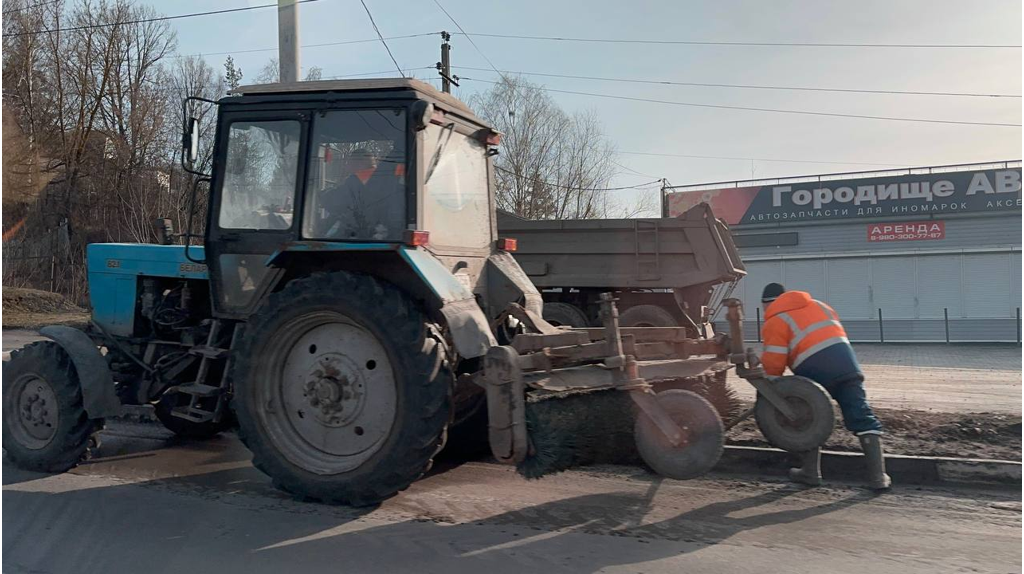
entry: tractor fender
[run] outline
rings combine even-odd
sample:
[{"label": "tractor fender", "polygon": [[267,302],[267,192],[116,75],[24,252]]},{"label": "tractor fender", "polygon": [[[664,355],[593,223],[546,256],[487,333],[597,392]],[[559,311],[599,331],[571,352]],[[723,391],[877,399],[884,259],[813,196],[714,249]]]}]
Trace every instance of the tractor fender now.
[{"label": "tractor fender", "polygon": [[106,360],[90,337],[81,330],[65,326],[48,326],[40,329],[40,334],[56,342],[69,355],[77,373],[82,393],[84,409],[90,420],[122,415],[123,411],[121,403],[116,394],[113,377]]},{"label": "tractor fender", "polygon": [[464,285],[437,259],[425,250],[404,248],[399,251],[404,261],[408,264],[441,304],[440,311],[446,321],[454,345],[460,356],[467,358],[483,357],[492,347],[497,345],[486,316],[478,304],[472,291]]}]

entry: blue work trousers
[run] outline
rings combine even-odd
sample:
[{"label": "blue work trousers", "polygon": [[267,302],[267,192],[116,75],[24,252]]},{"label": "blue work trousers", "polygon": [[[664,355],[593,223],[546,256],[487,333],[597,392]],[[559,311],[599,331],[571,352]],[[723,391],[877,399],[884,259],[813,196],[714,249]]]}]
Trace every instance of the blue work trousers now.
[{"label": "blue work trousers", "polygon": [[845,427],[854,434],[860,434],[866,431],[882,432],[882,426],[867,401],[863,375],[857,374],[823,385],[839,406],[842,412]]}]

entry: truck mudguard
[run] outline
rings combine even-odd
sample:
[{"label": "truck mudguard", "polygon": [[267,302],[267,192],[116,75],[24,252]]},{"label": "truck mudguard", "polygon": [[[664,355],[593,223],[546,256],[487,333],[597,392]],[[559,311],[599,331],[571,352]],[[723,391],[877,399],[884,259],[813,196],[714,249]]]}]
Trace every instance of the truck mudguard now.
[{"label": "truck mudguard", "polygon": [[90,337],[80,330],[65,326],[46,326],[39,333],[55,342],[69,355],[77,373],[82,393],[84,410],[90,419],[97,419],[121,415],[123,411],[121,403],[116,394],[113,377],[106,360]]}]

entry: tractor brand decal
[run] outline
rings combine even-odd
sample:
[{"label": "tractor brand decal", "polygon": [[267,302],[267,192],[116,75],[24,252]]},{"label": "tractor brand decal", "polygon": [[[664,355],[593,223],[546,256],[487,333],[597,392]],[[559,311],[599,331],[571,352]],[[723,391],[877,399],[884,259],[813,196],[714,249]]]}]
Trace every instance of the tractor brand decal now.
[{"label": "tractor brand decal", "polygon": [[676,217],[700,202],[709,203],[716,215],[732,225],[792,221],[890,217],[926,214],[1021,210],[1021,167],[938,173],[912,173],[885,176],[839,179],[818,178],[804,182],[672,192],[667,195],[669,216]]},{"label": "tractor brand decal", "polygon": [[107,259],[106,262],[106,267],[109,268],[120,268],[121,264],[121,261],[117,259]]},{"label": "tractor brand decal", "polygon": [[940,240],[945,238],[945,232],[944,221],[922,221],[920,222],[910,222],[871,224],[867,226],[869,242],[907,241],[926,240]]},{"label": "tractor brand decal", "polygon": [[180,263],[179,266],[179,273],[207,273],[207,264],[187,263]]}]

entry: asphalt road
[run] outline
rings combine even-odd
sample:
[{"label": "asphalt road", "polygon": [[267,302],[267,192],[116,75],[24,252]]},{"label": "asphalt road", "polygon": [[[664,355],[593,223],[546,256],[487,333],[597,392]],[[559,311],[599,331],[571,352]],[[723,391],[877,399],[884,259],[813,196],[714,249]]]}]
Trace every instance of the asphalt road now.
[{"label": "asphalt road", "polygon": [[436,573],[568,572],[719,573],[723,572],[850,573],[1020,572],[1021,568],[1021,503],[1020,492],[905,488],[877,497],[850,484],[807,490],[784,483],[717,476],[686,482],[662,480],[636,468],[608,467],[569,472],[537,481],[524,481],[508,468],[484,462],[441,465],[407,491],[375,508],[358,510],[297,501],[273,489],[268,479],[249,465],[249,454],[232,435],[201,443],[178,442],[154,426],[119,424],[108,431],[99,457],[64,475],[38,475],[3,466],[3,571],[18,573],[132,573],[395,572]]}]

